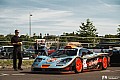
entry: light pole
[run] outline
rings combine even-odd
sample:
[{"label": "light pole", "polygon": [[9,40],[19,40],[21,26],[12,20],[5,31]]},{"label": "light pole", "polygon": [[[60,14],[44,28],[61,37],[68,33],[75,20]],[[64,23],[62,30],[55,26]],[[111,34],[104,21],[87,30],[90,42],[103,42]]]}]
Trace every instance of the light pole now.
[{"label": "light pole", "polygon": [[31,18],[32,14],[29,14],[29,35],[31,38]]}]

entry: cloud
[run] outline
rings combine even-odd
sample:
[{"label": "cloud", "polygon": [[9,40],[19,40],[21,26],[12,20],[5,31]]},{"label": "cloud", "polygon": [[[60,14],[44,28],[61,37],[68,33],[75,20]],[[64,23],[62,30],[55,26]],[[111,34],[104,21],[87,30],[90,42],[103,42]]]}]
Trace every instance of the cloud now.
[{"label": "cloud", "polygon": [[99,0],[100,2],[107,6],[112,5],[120,5],[120,0],[108,0],[110,1],[106,0]]},{"label": "cloud", "polygon": [[72,15],[74,14],[70,11],[69,11],[55,10],[47,8],[42,8],[35,10],[30,13],[33,14],[33,17],[39,19],[47,19],[45,18],[50,19],[48,18],[52,19],[50,18],[54,19],[67,17]]},{"label": "cloud", "polygon": [[16,22],[16,24],[23,23],[24,23],[28,22],[29,18],[29,15],[32,14],[31,18],[33,22],[43,21],[41,20],[45,21],[46,20],[56,21],[54,20],[58,21],[60,18],[64,18],[72,15],[72,12],[68,11],[53,10],[51,9],[42,8],[34,10],[29,11],[31,12],[17,8],[15,9],[4,9],[6,10],[0,9],[2,12],[1,14],[0,12],[0,20],[3,21],[10,21],[11,19],[11,21],[15,20]]},{"label": "cloud", "polygon": [[[39,32],[45,33],[58,34],[58,35],[64,32],[72,32],[78,30],[80,25],[81,25],[81,22],[85,22],[87,18],[90,18],[94,23],[97,29],[99,34],[102,35],[109,33],[116,34],[115,29],[116,31],[116,27],[113,27],[120,23],[120,15],[119,17],[120,10],[119,12],[120,4],[119,6],[120,1],[118,0],[95,0],[91,1],[91,0],[52,0],[23,0],[25,1],[17,0],[1,0],[0,3],[0,32],[4,34],[12,33],[14,28],[15,30],[16,28],[21,30],[21,33],[29,33],[29,15],[32,14],[31,18],[32,28],[32,32],[35,32],[39,34]],[[7,28],[7,30],[4,29],[2,28]]]},{"label": "cloud", "polygon": [[105,18],[96,18],[94,19],[95,18],[92,19],[95,26],[96,27],[99,34],[100,35],[111,34],[115,34],[113,35],[117,34],[117,30],[119,22],[119,21],[113,19]]},{"label": "cloud", "polygon": [[[43,8],[31,9],[30,12],[24,9],[20,8],[15,8],[11,9],[7,8],[5,9],[0,9],[3,12],[1,13],[0,14],[0,22],[1,22],[0,26],[1,28],[4,27],[8,28],[8,29],[12,27],[10,26],[14,27],[15,30],[15,28],[22,29],[20,28],[28,29],[29,27],[29,18],[30,16],[28,15],[32,14],[31,18],[32,28],[32,29],[37,28],[44,29],[42,28],[47,29],[43,31],[48,31],[51,26],[51,28],[54,27],[54,28],[55,29],[55,27],[58,27],[58,25],[56,24],[60,23],[64,23],[64,18],[66,17],[66,18],[68,17],[73,15],[74,14],[70,11],[55,10],[47,8]],[[9,30],[11,34],[11,32],[13,31]],[[55,30],[53,30],[51,31],[57,31]],[[69,20],[65,19],[67,21]],[[66,25],[61,25],[64,26]],[[5,30],[1,31],[2,32]],[[4,24],[5,23],[7,24]]]}]

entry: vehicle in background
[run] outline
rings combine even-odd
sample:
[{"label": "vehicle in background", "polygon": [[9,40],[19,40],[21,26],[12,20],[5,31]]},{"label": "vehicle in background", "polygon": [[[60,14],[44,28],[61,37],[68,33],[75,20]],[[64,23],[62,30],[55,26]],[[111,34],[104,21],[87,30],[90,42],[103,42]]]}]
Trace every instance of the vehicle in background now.
[{"label": "vehicle in background", "polygon": [[[43,44],[38,44],[36,49],[35,50],[35,46],[30,46],[28,49],[24,50],[23,54],[23,58],[28,59],[34,59],[39,55],[48,55],[48,51],[47,47]],[[52,52],[51,50],[50,52]]]},{"label": "vehicle in background", "polygon": [[39,55],[48,55],[47,47],[46,40],[44,39],[35,39],[36,43],[34,45],[35,53],[36,57]]},{"label": "vehicle in background", "polygon": [[35,49],[30,48],[32,49],[29,48],[23,51],[23,59],[34,59],[35,57]]},{"label": "vehicle in background", "polygon": [[[0,49],[0,59],[12,59],[13,57],[13,46],[1,46]],[[28,58],[26,59],[31,59],[32,58],[33,60],[34,56],[35,52],[34,54],[35,50],[31,49],[26,49],[22,51],[21,51],[23,55],[23,59]]]},{"label": "vehicle in background", "polygon": [[117,49],[113,48],[112,55],[110,57],[110,65],[113,66],[120,66],[120,46],[119,49]]},{"label": "vehicle in background", "polygon": [[46,51],[48,51],[48,55],[49,55],[56,51],[58,49],[54,46],[52,46]]},{"label": "vehicle in background", "polygon": [[0,58],[9,59],[11,59],[13,56],[13,46],[1,46],[0,49]]}]

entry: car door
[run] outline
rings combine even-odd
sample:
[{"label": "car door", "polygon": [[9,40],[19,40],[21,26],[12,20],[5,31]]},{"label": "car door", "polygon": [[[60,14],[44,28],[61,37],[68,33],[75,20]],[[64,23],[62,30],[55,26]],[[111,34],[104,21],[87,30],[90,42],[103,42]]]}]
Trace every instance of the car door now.
[{"label": "car door", "polygon": [[80,55],[82,59],[83,58],[83,69],[87,69],[87,65],[88,67],[87,63],[88,59],[83,57],[85,56],[86,56],[88,52],[89,51],[85,48],[83,48],[79,50],[79,57]]},{"label": "car door", "polygon": [[85,49],[81,49],[79,53],[79,56],[80,54],[83,59],[83,69],[91,69],[95,67],[95,65],[97,65],[96,61],[97,63],[97,57],[93,57],[92,54],[92,52],[84,48]]}]

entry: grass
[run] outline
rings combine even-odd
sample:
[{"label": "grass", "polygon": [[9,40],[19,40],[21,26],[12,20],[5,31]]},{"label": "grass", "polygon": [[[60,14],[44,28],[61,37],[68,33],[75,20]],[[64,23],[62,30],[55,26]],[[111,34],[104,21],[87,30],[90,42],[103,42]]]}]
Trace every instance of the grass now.
[{"label": "grass", "polygon": [[[12,68],[13,64],[13,60],[11,59],[0,59],[0,68]],[[27,68],[31,67],[32,64],[34,60],[23,60],[22,62],[22,66],[23,68]],[[17,62],[18,62],[18,61],[17,60]]]}]

